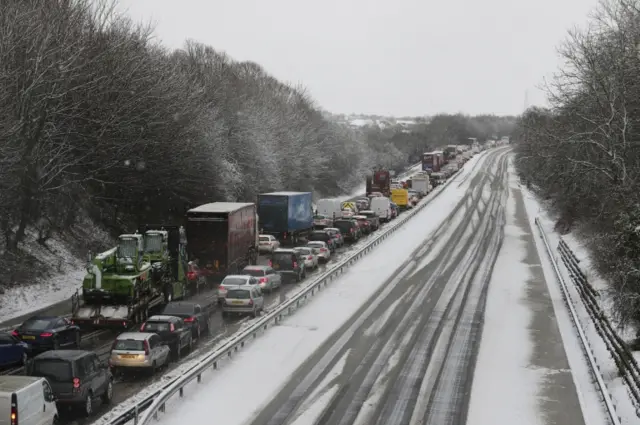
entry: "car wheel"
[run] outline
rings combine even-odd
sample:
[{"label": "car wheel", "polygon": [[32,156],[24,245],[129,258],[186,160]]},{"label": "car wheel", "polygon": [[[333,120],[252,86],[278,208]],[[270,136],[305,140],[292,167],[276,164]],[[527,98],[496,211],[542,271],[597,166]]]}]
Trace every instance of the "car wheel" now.
[{"label": "car wheel", "polygon": [[53,417],[52,425],[58,425],[59,423],[59,419],[57,415]]},{"label": "car wheel", "polygon": [[252,315],[255,319],[256,318],[259,316],[259,312],[256,307],[255,309],[254,307],[253,313],[252,311]]},{"label": "car wheel", "polygon": [[81,335],[79,331],[76,331],[75,336],[75,346],[78,350],[80,348],[81,340]]},{"label": "car wheel", "polygon": [[[102,400],[104,404],[110,404],[112,400],[113,396],[113,383],[111,379],[108,382],[107,387],[104,394],[103,395]],[[155,366],[155,361],[154,364]]]},{"label": "car wheel", "polygon": [[199,342],[201,333],[200,325],[201,324],[197,323],[196,332],[196,338]]},{"label": "car wheel", "polygon": [[27,365],[28,357],[27,353],[25,352],[24,351],[21,357],[21,366],[25,366]]},{"label": "car wheel", "polygon": [[93,398],[91,393],[89,393],[84,403],[83,409],[83,413],[86,417],[90,417],[93,413]]},{"label": "car wheel", "polygon": [[57,335],[55,335],[53,341],[53,350],[59,350],[60,348],[60,343],[58,338]]},{"label": "car wheel", "polygon": [[153,361],[151,369],[151,374],[154,375],[155,375],[158,369],[156,361]]},{"label": "car wheel", "polygon": [[302,275],[302,279],[306,278],[306,270],[307,269],[303,270]]}]

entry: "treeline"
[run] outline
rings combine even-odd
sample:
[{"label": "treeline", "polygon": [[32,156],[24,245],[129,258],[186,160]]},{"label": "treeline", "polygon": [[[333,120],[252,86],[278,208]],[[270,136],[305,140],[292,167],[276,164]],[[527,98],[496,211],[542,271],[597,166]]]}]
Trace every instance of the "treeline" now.
[{"label": "treeline", "polygon": [[364,176],[375,164],[402,169],[415,153],[437,145],[463,142],[465,138],[503,131],[498,117],[441,116],[420,124],[407,133],[403,128],[357,130],[325,118],[303,89],[282,84],[253,62],[238,62],[208,46],[188,41],[182,49],[171,51],[152,41],[152,29],[134,23],[115,13],[112,4],[87,0],[3,0],[0,4],[0,236],[4,253],[16,253],[28,230],[36,228],[42,243],[55,233],[63,233],[75,226],[85,214],[114,234],[130,230],[140,222],[175,222],[192,206],[217,200],[254,200],[257,193],[280,189],[314,191],[317,195],[330,196],[344,193],[364,182]]},{"label": "treeline", "polygon": [[422,153],[444,146],[452,144],[471,144],[470,138],[475,138],[482,142],[492,139],[498,139],[503,136],[510,136],[516,127],[517,118],[488,115],[474,116],[459,114],[440,114],[427,118],[411,118],[417,123],[409,128],[400,125],[380,129],[376,127],[369,127],[362,130],[369,147],[373,149],[372,157],[374,162],[394,169],[398,171],[406,164],[420,161]]},{"label": "treeline", "polygon": [[575,227],[585,236],[599,273],[611,283],[617,315],[622,324],[640,323],[640,164],[640,57],[638,53],[640,0],[613,0],[601,3],[586,29],[573,31],[561,50],[564,65],[551,83],[549,92],[553,107],[546,109],[530,109],[523,114],[517,132],[517,167],[522,179],[553,205],[559,214],[557,228],[565,232]]}]

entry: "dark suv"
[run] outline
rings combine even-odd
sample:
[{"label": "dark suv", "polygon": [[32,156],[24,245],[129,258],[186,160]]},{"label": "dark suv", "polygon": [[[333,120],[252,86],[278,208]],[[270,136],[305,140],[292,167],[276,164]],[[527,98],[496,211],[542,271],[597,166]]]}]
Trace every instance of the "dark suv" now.
[{"label": "dark suv", "polygon": [[361,211],[360,210],[359,215],[365,216],[370,223],[370,228],[371,226],[372,231],[378,230],[380,226],[380,222],[379,218],[374,211],[368,210],[364,210],[366,211]]},{"label": "dark suv", "polygon": [[95,353],[82,350],[56,350],[43,353],[35,357],[28,363],[27,370],[28,376],[45,377],[51,386],[59,409],[65,406],[80,407],[85,416],[91,416],[94,412],[93,408],[96,401],[100,398],[105,405],[111,402],[113,395],[113,377],[106,363],[101,362]]},{"label": "dark suv", "polygon": [[308,238],[308,241],[321,241],[326,243],[330,251],[333,252],[336,250],[337,246],[335,239],[330,234],[323,230],[317,230],[312,232]]},{"label": "dark suv", "polygon": [[338,228],[341,232],[346,242],[347,241],[354,242],[358,240],[361,236],[361,231],[357,223],[352,220],[346,219],[341,219],[334,221],[334,227]]},{"label": "dark suv", "polygon": [[299,282],[306,277],[306,271],[304,261],[299,253],[292,249],[277,249],[272,253],[269,265],[285,279],[298,283]]},{"label": "dark suv", "polygon": [[172,355],[177,359],[186,350],[191,351],[193,344],[193,338],[191,328],[186,326],[183,319],[179,317],[166,315],[157,315],[149,318],[140,328],[140,332],[155,333],[159,335],[162,342],[170,347]]}]

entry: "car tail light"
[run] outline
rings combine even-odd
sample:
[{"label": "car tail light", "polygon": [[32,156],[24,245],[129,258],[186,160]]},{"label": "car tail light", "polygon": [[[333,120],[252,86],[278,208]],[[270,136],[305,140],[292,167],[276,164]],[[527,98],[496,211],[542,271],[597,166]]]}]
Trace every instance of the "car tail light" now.
[{"label": "car tail light", "polygon": [[368,221],[365,221],[366,226],[367,225],[370,225],[372,223]]},{"label": "car tail light", "polygon": [[261,277],[259,280],[260,283],[267,283],[267,280],[269,280],[265,277]]},{"label": "car tail light", "polygon": [[273,267],[273,263],[272,260],[268,260],[268,265],[269,267]]},{"label": "car tail light", "polygon": [[189,323],[193,322],[195,321],[195,317],[189,317],[184,319],[184,322]]},{"label": "car tail light", "polygon": [[147,324],[143,323],[140,328],[140,332],[144,332],[145,328],[145,325]]},{"label": "car tail light", "polygon": [[254,303],[252,299],[250,299],[248,303],[248,305],[252,306]]},{"label": "car tail light", "polygon": [[198,275],[194,272],[188,272],[187,275],[187,279],[190,280],[196,280],[197,276]]},{"label": "car tail light", "polygon": [[313,260],[313,258],[310,254],[308,257],[308,260]]},{"label": "car tail light", "polygon": [[326,252],[327,250],[327,248],[324,248],[324,247],[319,250],[322,252]]},{"label": "car tail light", "polygon": [[298,263],[294,261],[293,264],[293,268],[297,268],[298,267]]},{"label": "car tail light", "polygon": [[173,332],[175,331],[175,326],[172,322],[170,325],[170,331]]},{"label": "car tail light", "polygon": [[40,336],[44,338],[51,337],[53,336],[53,333],[45,332],[41,333]]},{"label": "car tail light", "polygon": [[144,340],[144,351],[146,356],[148,356],[150,353],[150,348],[148,340]]},{"label": "car tail light", "polygon": [[19,334],[16,330],[14,330],[11,332],[12,336],[16,337],[20,335]]},{"label": "car tail light", "polygon": [[17,396],[14,392],[11,396],[11,407],[10,416],[11,424],[9,425],[18,425],[18,419],[17,400]]},{"label": "car tail light", "polygon": [[350,228],[350,233],[353,233],[354,232],[354,228],[352,228],[354,227]]},{"label": "car tail light", "polygon": [[224,290],[226,289],[224,285],[220,284],[218,288],[218,290]]},{"label": "car tail light", "polygon": [[81,382],[79,378],[75,377],[72,382],[73,382],[73,390],[74,392],[78,392],[81,384]]}]

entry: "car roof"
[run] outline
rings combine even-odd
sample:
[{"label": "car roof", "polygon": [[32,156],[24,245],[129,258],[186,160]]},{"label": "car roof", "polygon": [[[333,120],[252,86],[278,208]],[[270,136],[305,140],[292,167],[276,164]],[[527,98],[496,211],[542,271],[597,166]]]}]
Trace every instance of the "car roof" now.
[{"label": "car roof", "polygon": [[126,332],[121,334],[116,337],[116,340],[132,340],[143,341],[149,338],[154,335],[155,335],[155,333],[145,332]]},{"label": "car roof", "polygon": [[374,214],[376,213],[372,210],[361,210],[360,213],[370,213]]},{"label": "car roof", "polygon": [[75,360],[86,356],[94,353],[90,351],[80,350],[51,350],[42,353],[36,356],[35,359],[44,359],[67,360]]},{"label": "car roof", "polygon": [[27,376],[4,375],[0,377],[0,393],[12,393],[21,390],[27,386],[37,382],[46,378],[41,377]]},{"label": "car roof", "polygon": [[326,245],[326,242],[322,241],[310,241],[306,244],[308,245],[317,244],[321,244]]},{"label": "car roof", "polygon": [[59,316],[41,315],[35,315],[37,316],[33,316],[25,320],[25,322],[33,320],[53,320],[61,318]]},{"label": "car roof", "polygon": [[227,278],[234,278],[249,279],[251,276],[246,275],[242,274],[230,274],[232,275],[227,275],[223,280]]},{"label": "car roof", "polygon": [[244,270],[264,270],[268,268],[269,268],[269,266],[263,265],[249,265],[245,267]]},{"label": "car roof", "polygon": [[307,246],[301,246],[293,248],[295,250],[300,250],[305,249],[303,250],[307,250],[311,249]]},{"label": "car roof", "polygon": [[327,231],[325,230],[330,230],[339,231],[340,229],[333,227],[328,227],[323,230]]},{"label": "car roof", "polygon": [[295,251],[292,249],[285,249],[279,248],[274,251],[274,253],[292,253]]},{"label": "car roof", "polygon": [[178,317],[169,315],[154,315],[147,319],[147,322],[152,322],[157,321],[161,322],[164,321],[177,321],[182,320]]}]

